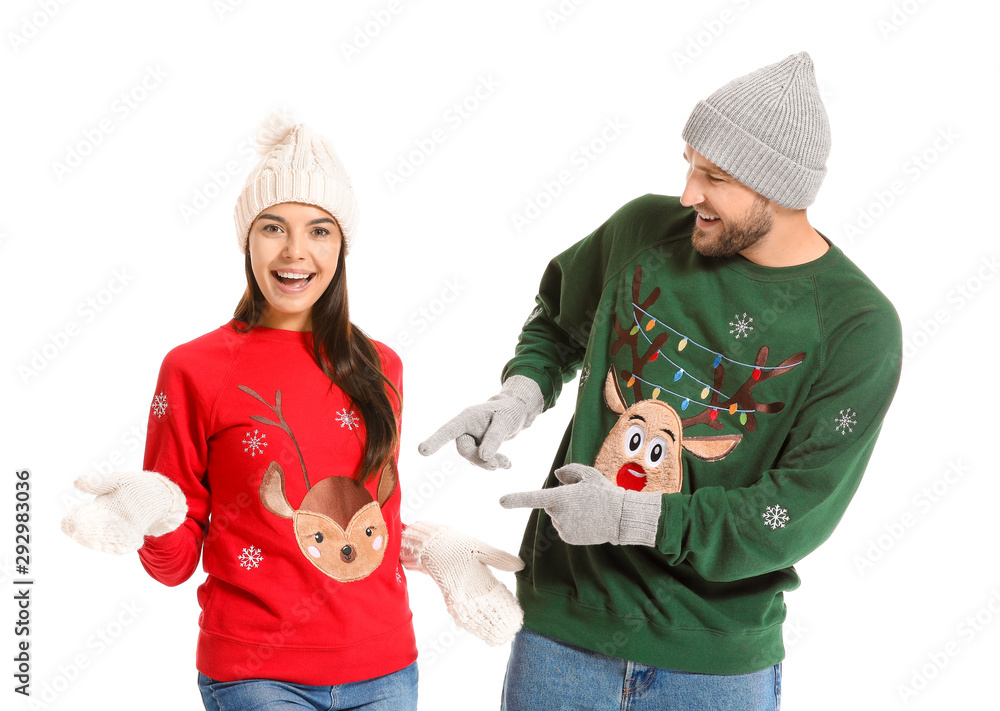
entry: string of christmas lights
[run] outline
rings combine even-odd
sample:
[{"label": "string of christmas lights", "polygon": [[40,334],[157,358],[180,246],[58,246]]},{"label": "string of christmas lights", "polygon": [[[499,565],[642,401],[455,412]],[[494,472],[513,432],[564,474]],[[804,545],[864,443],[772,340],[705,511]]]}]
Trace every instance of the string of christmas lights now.
[{"label": "string of christmas lights", "polygon": [[[681,407],[681,412],[687,410],[691,403],[691,399],[642,378],[632,373],[627,385],[629,388],[637,380],[653,388],[652,399],[657,399],[661,392],[664,392],[682,400]],[[718,418],[718,412],[727,412],[732,415],[740,413],[739,423],[746,425],[747,420],[747,415],[755,410],[745,410],[739,409],[737,403],[734,403],[728,407],[721,407],[709,404],[698,402],[697,404],[706,409],[710,409],[709,418],[713,421]],[[702,391],[702,398],[706,397],[708,389]]]},{"label": "string of christmas lights", "polygon": [[[674,329],[643,309],[637,304],[633,303],[633,308],[649,318],[644,330],[649,332],[656,324],[682,338],[677,347],[678,352],[683,351],[689,344],[701,349],[715,356],[713,364],[713,370],[724,360],[733,364],[752,369],[754,378],[758,380],[761,370],[791,369],[803,361],[781,366],[769,366],[759,367],[754,364],[746,363],[729,358],[695,341],[690,340],[687,336]],[[633,319],[635,326],[630,332],[631,336],[642,330],[633,310]]]},{"label": "string of christmas lights", "polygon": [[[732,359],[689,338],[684,334],[664,323],[633,302],[633,326],[629,335],[641,334],[651,346],[653,342],[647,333],[657,325],[671,332],[680,338],[677,347],[678,352],[683,351],[688,345],[692,345],[714,356],[713,369],[717,368],[723,360],[735,365],[751,369],[753,380],[759,380],[762,370],[785,370],[797,366],[800,362],[778,366],[757,366]],[[689,373],[658,348],[649,359],[649,363],[661,356],[677,369],[672,380],[677,382],[686,376],[703,387],[699,397],[704,400],[713,392],[723,399],[731,399],[727,395]],[[627,385],[630,388],[636,380],[653,388],[652,396],[655,400],[662,393],[667,393],[681,400],[681,411],[687,410],[691,403],[691,399],[655,383],[647,381],[632,373]],[[702,407],[710,410],[709,415],[710,420],[716,420],[719,412],[727,412],[731,415],[739,414],[739,423],[745,425],[749,414],[756,410],[739,409],[737,402],[725,407],[699,402]],[[640,323],[635,311],[641,312],[649,319],[644,328]]]}]

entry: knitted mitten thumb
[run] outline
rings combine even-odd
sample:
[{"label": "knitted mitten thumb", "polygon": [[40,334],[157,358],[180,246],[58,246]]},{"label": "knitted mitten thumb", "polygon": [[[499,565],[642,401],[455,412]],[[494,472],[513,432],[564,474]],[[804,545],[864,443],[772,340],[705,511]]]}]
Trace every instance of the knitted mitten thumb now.
[{"label": "knitted mitten thumb", "polygon": [[187,512],[186,499],[182,491],[174,482],[155,472],[114,472],[107,474],[96,473],[79,477],[73,485],[82,492],[96,495],[95,499],[73,510],[62,519],[61,530],[80,544],[97,550],[121,555],[137,551],[143,545],[145,536],[159,536],[174,530],[184,521]]},{"label": "knitted mitten thumb", "polygon": [[516,599],[506,587],[494,577],[489,568],[512,572],[520,570],[525,566],[519,558],[445,526],[428,522],[417,522],[407,526],[402,535],[401,560],[405,568],[428,573],[441,589],[448,610],[458,625],[471,632],[492,646],[497,646],[508,642],[522,625],[523,613]]}]

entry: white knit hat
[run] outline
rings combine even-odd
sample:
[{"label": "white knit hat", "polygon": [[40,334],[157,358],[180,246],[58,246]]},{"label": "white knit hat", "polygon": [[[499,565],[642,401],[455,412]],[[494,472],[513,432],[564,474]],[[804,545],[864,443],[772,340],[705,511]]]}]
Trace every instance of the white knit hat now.
[{"label": "white knit hat", "polygon": [[349,176],[331,143],[304,124],[296,122],[288,111],[277,110],[260,124],[254,141],[261,160],[249,175],[236,203],[234,218],[240,251],[246,254],[249,229],[256,217],[269,206],[285,202],[298,202],[314,205],[328,211],[337,221],[343,234],[345,255],[349,250],[358,227],[359,210]]}]

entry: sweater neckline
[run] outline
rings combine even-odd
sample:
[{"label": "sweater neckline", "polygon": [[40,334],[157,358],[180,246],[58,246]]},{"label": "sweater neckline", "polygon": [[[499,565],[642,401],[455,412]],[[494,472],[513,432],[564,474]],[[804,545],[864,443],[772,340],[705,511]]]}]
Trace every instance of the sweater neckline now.
[{"label": "sweater neckline", "polygon": [[249,331],[241,331],[248,326],[245,322],[233,318],[222,328],[229,328],[248,337],[273,341],[306,345],[312,347],[313,337],[312,331],[298,331],[274,328],[257,325]]},{"label": "sweater neckline", "polygon": [[827,251],[818,258],[802,264],[785,267],[770,267],[759,265],[747,259],[741,255],[736,255],[729,260],[727,266],[737,272],[755,279],[765,281],[781,281],[814,275],[836,266],[841,263],[844,258],[843,252],[823,234],[819,233],[827,243],[829,247]]}]

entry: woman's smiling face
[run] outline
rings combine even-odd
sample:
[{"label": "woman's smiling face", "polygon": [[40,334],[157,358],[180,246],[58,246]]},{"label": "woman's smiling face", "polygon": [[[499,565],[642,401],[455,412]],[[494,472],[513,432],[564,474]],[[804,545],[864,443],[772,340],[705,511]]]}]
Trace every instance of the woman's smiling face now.
[{"label": "woman's smiling face", "polygon": [[266,300],[261,326],[287,330],[312,331],[311,308],[330,284],[338,268],[343,238],[337,221],[324,209],[308,204],[287,202],[271,206],[262,211],[252,223],[249,234],[249,247],[252,270],[257,283]]}]

